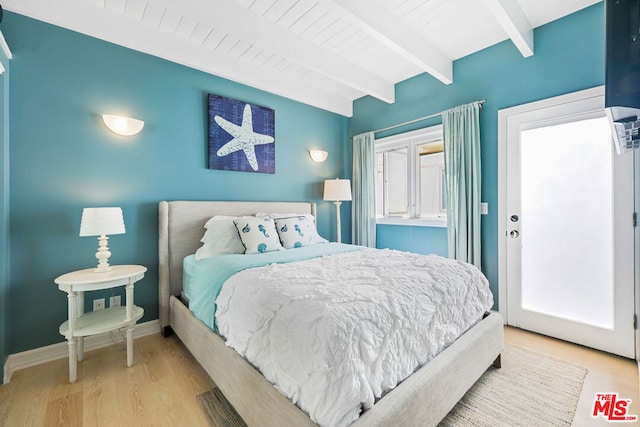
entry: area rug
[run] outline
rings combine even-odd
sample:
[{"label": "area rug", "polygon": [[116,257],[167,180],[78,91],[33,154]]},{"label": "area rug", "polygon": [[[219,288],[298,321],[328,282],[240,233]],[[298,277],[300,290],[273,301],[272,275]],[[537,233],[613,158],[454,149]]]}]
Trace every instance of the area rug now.
[{"label": "area rug", "polygon": [[[502,368],[498,369],[491,367],[464,396],[441,423],[439,427],[468,427],[531,426],[542,427],[571,426],[587,369],[544,355],[506,344],[502,357]],[[242,427],[247,426],[218,389],[214,388],[198,396],[197,400],[212,427]]]},{"label": "area rug", "polygon": [[246,423],[242,419],[217,387],[214,388],[197,396],[197,401],[211,427],[246,427]]},{"label": "area rug", "polygon": [[503,366],[499,369],[491,367],[464,396],[441,423],[439,427],[463,427],[533,426],[542,427],[571,426],[582,388],[587,369],[561,360],[513,346],[506,345],[501,360]]}]

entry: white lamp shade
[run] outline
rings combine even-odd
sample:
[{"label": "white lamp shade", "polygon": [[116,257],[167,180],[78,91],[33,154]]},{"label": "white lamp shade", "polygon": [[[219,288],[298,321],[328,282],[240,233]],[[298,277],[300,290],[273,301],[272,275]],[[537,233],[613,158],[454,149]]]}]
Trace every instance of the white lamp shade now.
[{"label": "white lamp shade", "polygon": [[337,179],[333,180],[325,180],[324,189],[324,195],[322,199],[332,201],[348,201],[352,200],[350,180],[346,179]]},{"label": "white lamp shade", "polygon": [[121,208],[117,207],[102,207],[100,208],[84,208],[83,210],[80,228],[80,236],[95,236],[121,234],[125,234],[125,227]]},{"label": "white lamp shade", "polygon": [[144,121],[133,118],[123,116],[113,115],[105,115],[107,114],[101,116],[105,124],[111,131],[119,135],[126,136],[130,136],[135,135],[141,131],[144,126]]}]

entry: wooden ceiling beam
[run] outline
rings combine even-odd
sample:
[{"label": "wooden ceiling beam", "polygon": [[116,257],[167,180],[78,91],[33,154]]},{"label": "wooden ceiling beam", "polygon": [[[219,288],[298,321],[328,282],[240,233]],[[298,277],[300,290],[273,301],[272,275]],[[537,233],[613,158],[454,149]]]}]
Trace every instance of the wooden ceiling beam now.
[{"label": "wooden ceiling beam", "polygon": [[[287,76],[255,66],[243,60],[231,58],[225,53],[207,49],[204,54],[202,45],[193,43],[155,25],[145,24],[117,13],[107,11],[88,2],[72,0],[5,0],[5,9],[122,46],[126,47],[212,74],[309,105],[349,117],[354,113],[352,99]],[[75,18],[79,14],[83,16],[82,20]]]},{"label": "wooden ceiling beam", "polygon": [[395,102],[395,88],[393,83],[386,80],[366,69],[317,45],[312,42],[292,33],[285,28],[265,18],[238,5],[231,0],[217,0],[213,3],[209,0],[182,0],[180,4],[180,10],[187,15],[199,16],[220,30],[229,32],[237,37],[312,70],[340,83],[389,103]]},{"label": "wooden ceiling beam", "polygon": [[524,12],[516,0],[483,0],[487,8],[492,14],[503,28],[516,47],[517,47],[524,58],[534,55],[534,33],[532,25],[529,22]]},{"label": "wooden ceiling beam", "polygon": [[453,69],[452,60],[447,57],[422,36],[408,27],[384,7],[374,1],[368,0],[318,0],[323,4],[341,10],[343,15],[348,15],[349,19],[362,30],[382,43],[405,59],[444,83],[450,85],[453,81]]}]

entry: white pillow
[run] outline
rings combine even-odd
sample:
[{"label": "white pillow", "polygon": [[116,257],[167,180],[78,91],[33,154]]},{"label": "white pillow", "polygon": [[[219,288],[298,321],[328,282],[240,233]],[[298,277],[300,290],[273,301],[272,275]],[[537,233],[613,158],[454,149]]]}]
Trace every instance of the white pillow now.
[{"label": "white pillow", "polygon": [[[277,220],[288,218],[293,218],[302,217],[306,218],[308,226],[309,227],[307,231],[311,238],[311,243],[307,243],[310,244],[327,243],[328,241],[319,235],[317,231],[316,226],[315,217],[311,214],[279,213],[256,213],[256,217],[267,217],[272,219]],[[287,247],[285,244],[285,248]]]},{"label": "white pillow", "polygon": [[314,226],[308,221],[307,216],[294,216],[292,217],[276,219],[275,222],[277,231],[281,242],[284,248],[294,248],[313,245],[326,242],[327,241],[318,236]]},{"label": "white pillow", "polygon": [[217,215],[209,219],[205,225],[206,232],[201,240],[203,244],[196,252],[195,256],[196,260],[199,260],[221,254],[243,254],[245,249],[241,241],[233,221],[239,217],[221,215]]},{"label": "white pillow", "polygon": [[267,217],[275,220],[278,219],[286,218],[303,216],[314,224],[315,224],[315,218],[312,214],[308,213],[300,214],[302,213],[273,213],[259,212],[254,215],[257,217]]},{"label": "white pillow", "polygon": [[260,253],[279,250],[283,249],[280,243],[279,237],[273,219],[267,218],[246,217],[233,220],[241,241],[244,246],[244,253],[249,254]]}]

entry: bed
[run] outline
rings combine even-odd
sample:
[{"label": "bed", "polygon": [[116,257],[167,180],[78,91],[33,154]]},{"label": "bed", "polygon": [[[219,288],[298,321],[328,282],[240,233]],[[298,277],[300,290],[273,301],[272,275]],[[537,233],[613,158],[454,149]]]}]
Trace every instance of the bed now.
[{"label": "bed", "polygon": [[[183,261],[200,247],[205,222],[217,214],[234,216],[253,215],[258,212],[308,214],[315,215],[315,203],[300,202],[162,201],[159,205],[159,305],[161,326],[165,335],[174,332],[202,366],[238,413],[249,426],[316,425],[307,414],[296,406],[279,391],[244,358],[227,346],[222,338],[194,316],[192,312],[181,300],[183,289]],[[503,348],[503,322],[499,314],[490,312],[444,350],[385,395],[350,425],[354,427],[396,425],[436,426],[491,364],[499,367],[500,355]]]}]

